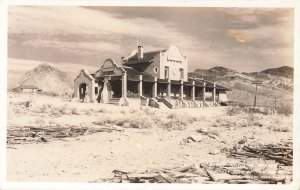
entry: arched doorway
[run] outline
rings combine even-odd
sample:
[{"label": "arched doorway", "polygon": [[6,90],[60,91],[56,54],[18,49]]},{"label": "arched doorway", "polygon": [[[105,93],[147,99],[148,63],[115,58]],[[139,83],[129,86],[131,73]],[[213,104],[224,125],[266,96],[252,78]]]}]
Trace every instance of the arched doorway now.
[{"label": "arched doorway", "polygon": [[87,94],[87,88],[88,88],[86,83],[81,83],[79,86],[79,97],[80,99],[84,99]]}]

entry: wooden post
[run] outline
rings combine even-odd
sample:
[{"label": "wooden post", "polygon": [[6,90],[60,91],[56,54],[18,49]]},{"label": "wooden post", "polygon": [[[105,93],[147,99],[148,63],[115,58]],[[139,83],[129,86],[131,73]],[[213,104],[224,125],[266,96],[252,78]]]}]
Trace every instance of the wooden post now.
[{"label": "wooden post", "polygon": [[171,89],[171,82],[169,78],[168,80],[167,93],[167,98],[170,99]]},{"label": "wooden post", "polygon": [[184,90],[183,82],[184,81],[180,80],[180,99],[183,100],[183,88]]},{"label": "wooden post", "polygon": [[213,90],[212,94],[213,98],[213,102],[216,102],[216,83],[214,82],[213,86]]},{"label": "wooden post", "polygon": [[191,96],[192,94],[192,100],[195,101],[195,81],[192,81],[192,91]]},{"label": "wooden post", "polygon": [[125,97],[126,99],[127,95],[127,73],[125,72],[122,76],[122,97]]},{"label": "wooden post", "polygon": [[144,76],[140,75],[139,74],[139,79],[138,90],[139,96],[142,96],[143,94],[143,89],[142,86],[143,88],[142,77]]},{"label": "wooden post", "polygon": [[152,87],[152,98],[156,98],[157,96],[157,77],[154,78],[154,83]]},{"label": "wooden post", "polygon": [[206,82],[204,82],[203,85],[203,102],[205,102],[205,98],[206,86]]}]

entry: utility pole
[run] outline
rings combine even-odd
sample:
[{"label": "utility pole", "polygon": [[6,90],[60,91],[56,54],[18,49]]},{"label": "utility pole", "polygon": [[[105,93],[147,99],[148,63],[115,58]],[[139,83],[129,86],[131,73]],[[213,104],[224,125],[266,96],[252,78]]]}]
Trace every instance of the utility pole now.
[{"label": "utility pole", "polygon": [[251,83],[256,85],[255,93],[254,102],[254,107],[256,107],[257,99],[257,88],[258,84],[262,84],[262,81],[259,81],[257,80]]}]

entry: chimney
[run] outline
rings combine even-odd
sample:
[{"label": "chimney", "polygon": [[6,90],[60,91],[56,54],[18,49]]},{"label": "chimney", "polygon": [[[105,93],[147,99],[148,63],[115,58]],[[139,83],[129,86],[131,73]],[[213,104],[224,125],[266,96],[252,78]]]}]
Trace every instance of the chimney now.
[{"label": "chimney", "polygon": [[138,46],[138,59],[143,59],[143,46]]}]

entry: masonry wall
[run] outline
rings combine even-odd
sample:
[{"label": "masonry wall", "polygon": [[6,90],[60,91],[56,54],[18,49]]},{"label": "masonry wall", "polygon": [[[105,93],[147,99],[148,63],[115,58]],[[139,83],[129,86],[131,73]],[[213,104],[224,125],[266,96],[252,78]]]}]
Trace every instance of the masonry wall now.
[{"label": "masonry wall", "polygon": [[[169,68],[169,79],[172,80],[181,80],[188,81],[187,70],[188,65],[187,58],[182,55],[178,47],[174,46],[170,46],[166,52],[162,52],[160,58],[160,74],[159,78],[161,79],[165,79],[165,67],[168,66]],[[183,69],[184,71],[184,78],[182,79],[180,75],[180,69]]]},{"label": "masonry wall", "polygon": [[89,98],[89,102],[94,102],[96,101],[95,88],[97,86],[94,80],[92,79],[86,74],[82,71],[81,71],[77,78],[74,81],[74,97],[79,99],[79,90],[80,84],[84,83],[87,84],[87,90],[86,90],[88,98]]}]

